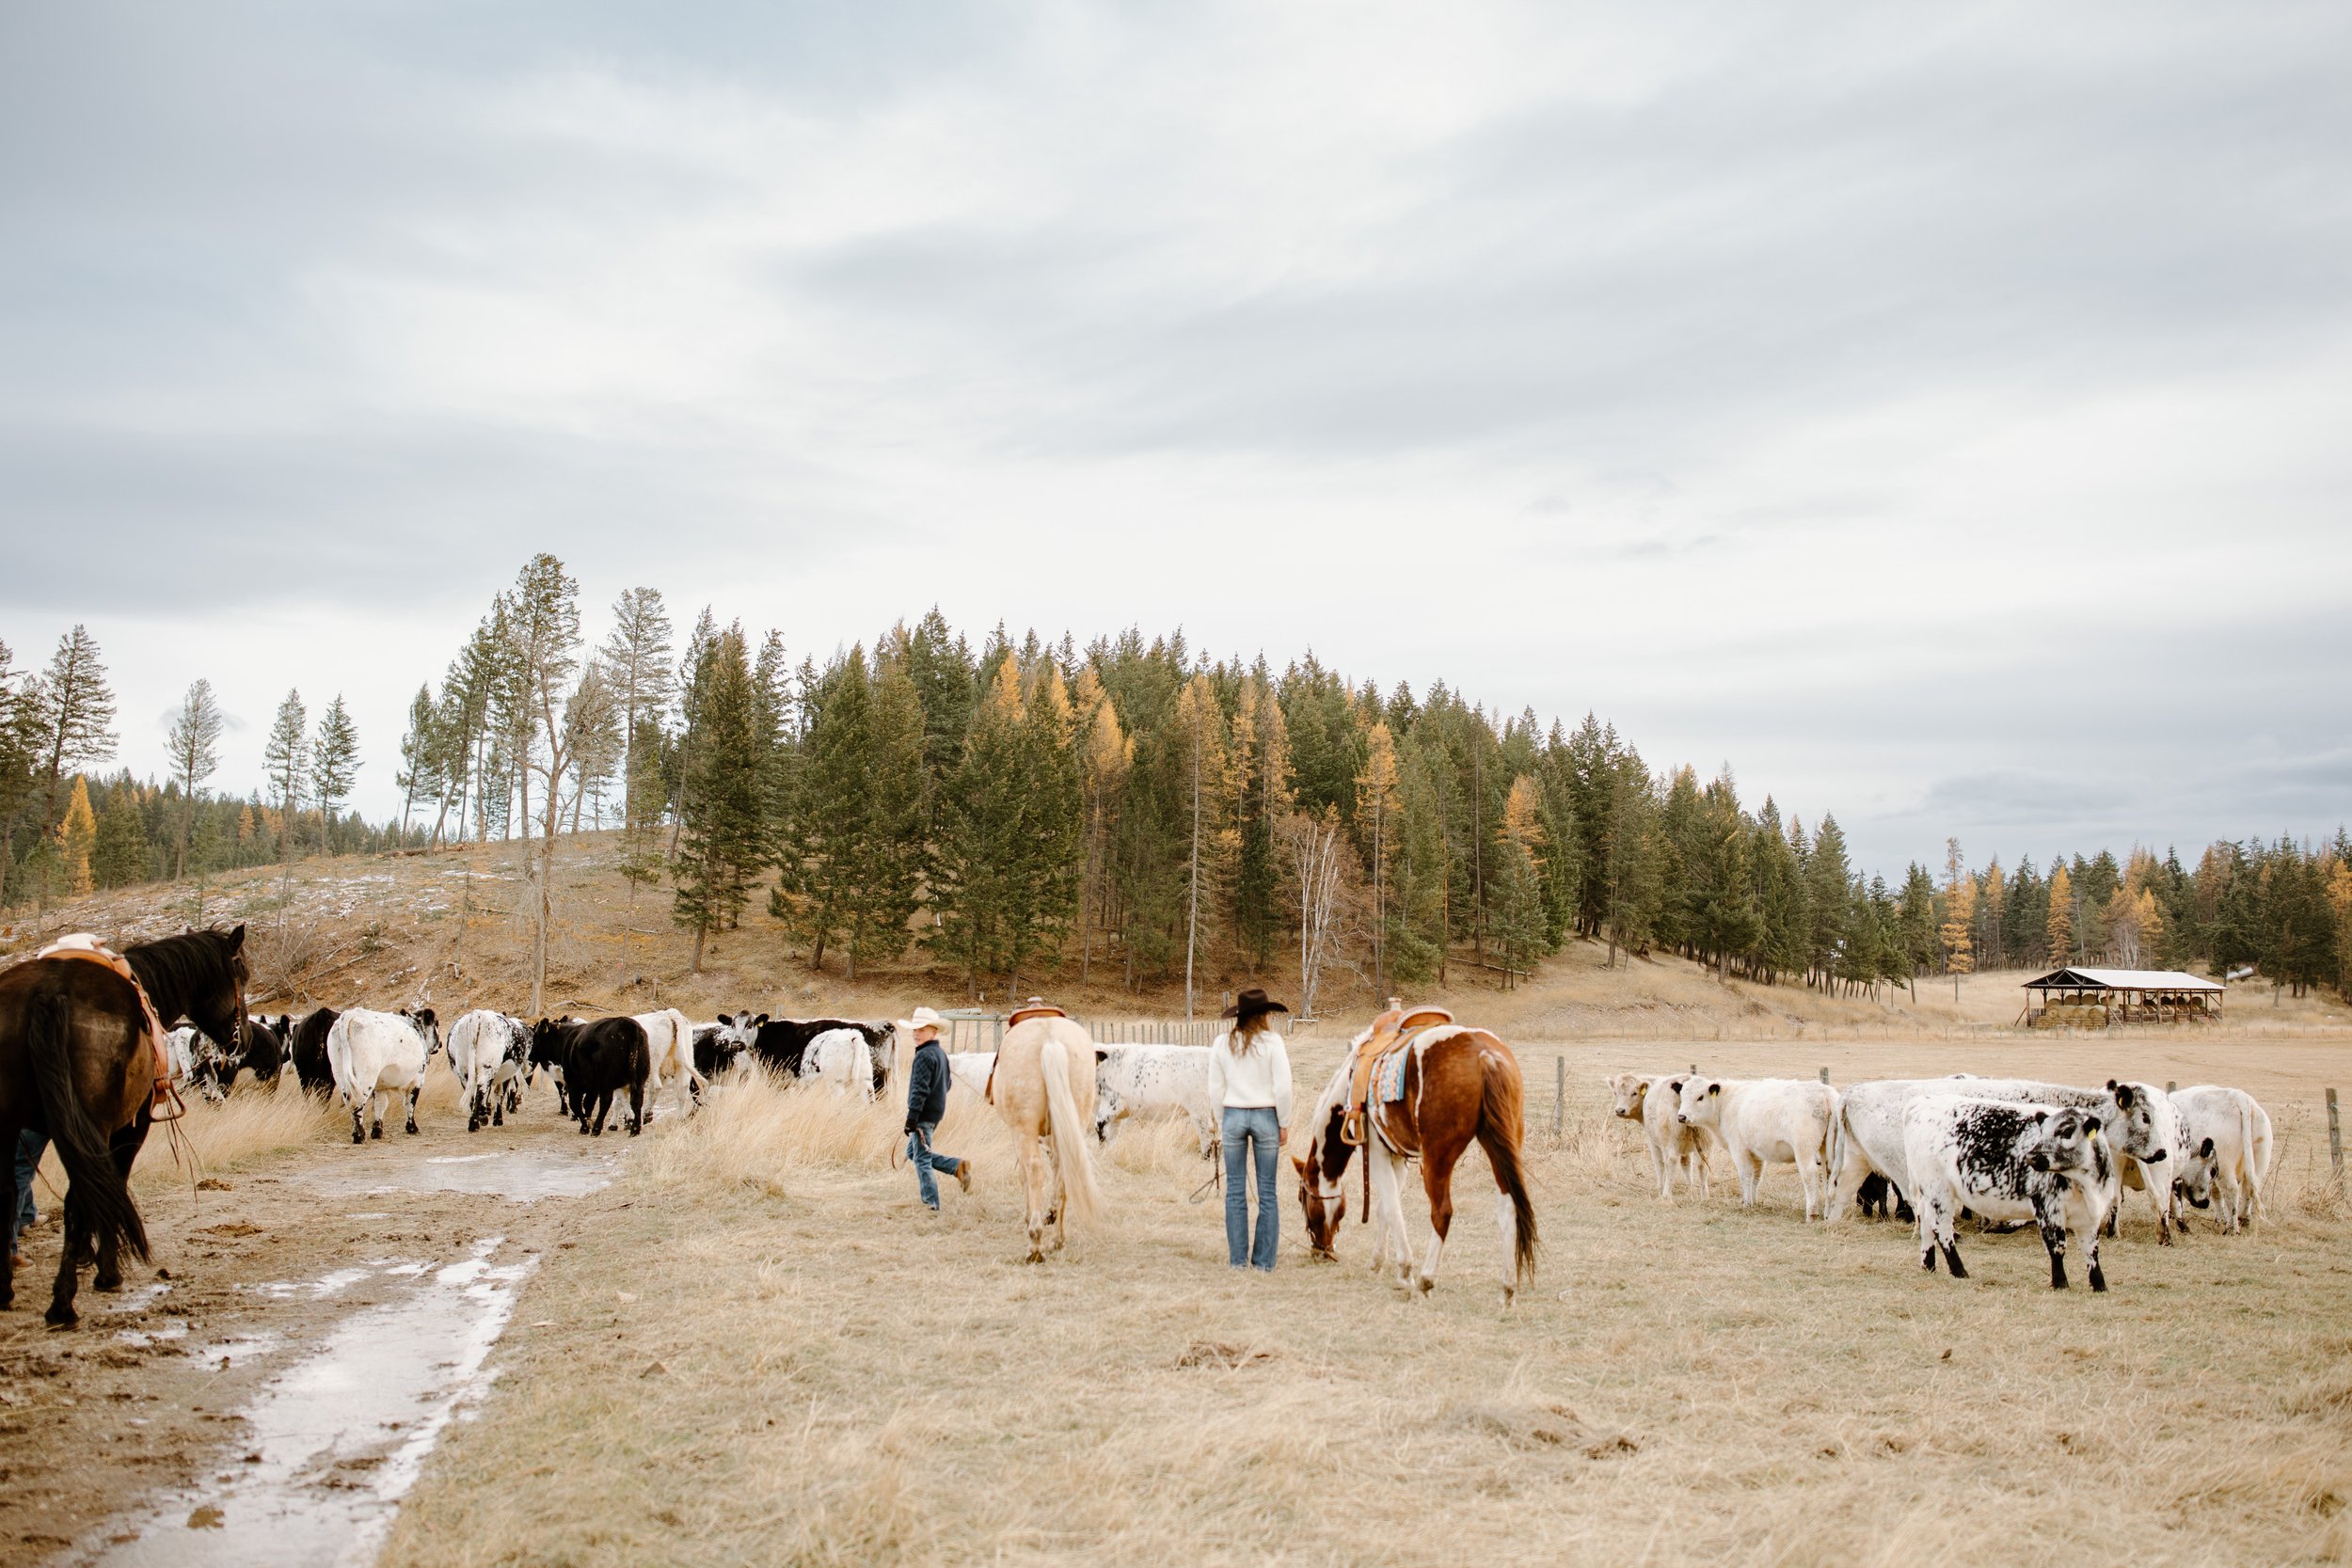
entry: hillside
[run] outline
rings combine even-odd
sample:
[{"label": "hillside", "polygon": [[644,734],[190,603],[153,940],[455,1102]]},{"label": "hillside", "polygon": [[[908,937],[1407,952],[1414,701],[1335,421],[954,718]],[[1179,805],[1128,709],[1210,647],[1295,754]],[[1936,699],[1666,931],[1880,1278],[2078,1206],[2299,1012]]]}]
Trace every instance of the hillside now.
[{"label": "hillside", "polygon": [[[253,930],[254,1005],[275,1008],[369,1001],[387,1006],[429,1002],[446,1014],[471,1005],[520,1010],[528,1004],[530,930],[517,845],[491,845],[421,854],[308,859],[278,872],[237,873],[211,884],[203,918],[246,920]],[[589,834],[558,847],[557,930],[550,942],[549,1009],[633,1010],[674,1005],[698,1017],[739,1006],[779,1012],[882,1016],[925,1001],[940,1006],[968,1003],[961,975],[914,961],[847,982],[835,958],[819,974],[755,897],[740,927],[709,942],[701,974],[689,974],[691,937],[671,927],[666,889],[632,890],[617,870],[613,837]],[[1671,955],[1608,965],[1605,946],[1576,942],[1509,992],[1489,973],[1457,964],[1447,984],[1415,992],[1528,1038],[1766,1038],[1798,1037],[1901,1037],[2005,1029],[2017,1016],[2019,973],[1966,975],[1956,1006],[1948,978],[1882,1002],[1728,981]],[[198,916],[194,887],[153,883],[94,895],[0,925],[0,959],[29,952],[56,934],[84,928],[120,941],[168,935]],[[1127,991],[1112,973],[1081,986],[1073,964],[1064,973],[1021,978],[1020,994],[1043,993],[1085,1015],[1147,1019],[1183,1016],[1182,983]],[[2352,1035],[2352,1015],[2334,998],[2288,999],[2258,984],[2233,988],[2227,1010],[2231,1033]],[[1234,987],[1256,983],[1295,1001],[1296,975],[1279,954],[1265,974],[1213,971],[1200,979],[1200,1011],[1212,1014]],[[1362,1018],[1376,999],[1367,978],[1343,972],[1325,980],[1329,1026]],[[1001,988],[979,1004],[1001,1005]]]}]

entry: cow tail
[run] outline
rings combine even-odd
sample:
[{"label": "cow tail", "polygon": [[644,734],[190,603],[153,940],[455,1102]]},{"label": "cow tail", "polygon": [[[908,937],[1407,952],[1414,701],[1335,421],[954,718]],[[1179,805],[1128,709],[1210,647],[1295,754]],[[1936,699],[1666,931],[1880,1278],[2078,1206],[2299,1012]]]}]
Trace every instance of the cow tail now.
[{"label": "cow tail", "polygon": [[1523,1286],[1533,1279],[1540,1248],[1537,1221],[1527,1186],[1520,1148],[1524,1121],[1522,1083],[1509,1063],[1484,1049],[1478,1053],[1483,1077],[1477,1137],[1487,1155],[1499,1187],[1513,1206],[1515,1278]]},{"label": "cow tail", "polygon": [[1087,1126],[1070,1086],[1070,1052],[1064,1041],[1049,1034],[1040,1050],[1040,1063],[1047,1102],[1048,1122],[1062,1189],[1065,1221],[1084,1224],[1095,1218],[1103,1206],[1087,1146]]},{"label": "cow tail", "polygon": [[[122,1172],[116,1165],[108,1137],[90,1118],[74,1084],[72,1044],[72,1003],[60,989],[45,988],[34,996],[27,1017],[27,1046],[37,1099],[69,1180],[68,1201],[78,1207],[103,1257],[112,1242],[124,1245],[143,1262],[150,1257],[147,1233]],[[148,1049],[142,1039],[134,1048]]]}]

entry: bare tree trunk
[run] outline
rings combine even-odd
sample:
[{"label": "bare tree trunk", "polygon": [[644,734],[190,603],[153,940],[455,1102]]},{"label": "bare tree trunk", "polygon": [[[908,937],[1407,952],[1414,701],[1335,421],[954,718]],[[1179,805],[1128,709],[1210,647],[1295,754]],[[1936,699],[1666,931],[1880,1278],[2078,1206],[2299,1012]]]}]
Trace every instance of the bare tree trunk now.
[{"label": "bare tree trunk", "polygon": [[1194,1013],[1195,957],[1200,879],[1200,720],[1196,719],[1193,736],[1191,840],[1185,976],[1185,1019],[1191,1022]]}]

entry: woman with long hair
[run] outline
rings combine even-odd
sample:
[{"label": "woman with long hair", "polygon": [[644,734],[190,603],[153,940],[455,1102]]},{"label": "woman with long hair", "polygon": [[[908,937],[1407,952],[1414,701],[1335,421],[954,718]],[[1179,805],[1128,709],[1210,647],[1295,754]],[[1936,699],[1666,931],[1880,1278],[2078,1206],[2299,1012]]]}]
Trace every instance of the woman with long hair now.
[{"label": "woman with long hair", "polygon": [[[1272,1013],[1290,1011],[1285,1005],[1270,1001],[1262,989],[1244,990],[1222,1016],[1232,1023],[1210,1047],[1211,1102],[1219,1108],[1225,1165],[1226,1223],[1230,1265],[1272,1272],[1278,1252],[1279,1206],[1275,1192],[1278,1149],[1286,1143],[1293,1112],[1293,1085],[1285,1041],[1269,1024]],[[1248,1216],[1248,1176],[1254,1164],[1258,1214],[1253,1243]]]}]

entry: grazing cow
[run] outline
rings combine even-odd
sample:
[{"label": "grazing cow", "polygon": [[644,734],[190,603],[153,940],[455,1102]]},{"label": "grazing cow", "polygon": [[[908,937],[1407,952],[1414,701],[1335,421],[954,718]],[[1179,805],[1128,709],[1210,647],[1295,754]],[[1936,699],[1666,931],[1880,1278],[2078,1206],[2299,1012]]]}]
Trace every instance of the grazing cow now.
[{"label": "grazing cow", "polygon": [[248,1017],[244,1049],[229,1066],[227,1086],[233,1087],[235,1077],[240,1070],[250,1071],[260,1085],[273,1085],[286,1064],[291,1019],[281,1016],[276,1019],[256,1015]]},{"label": "grazing cow", "polygon": [[504,1113],[518,1096],[520,1077],[527,1060],[528,1030],[519,1019],[486,1009],[476,1009],[462,1015],[448,1034],[449,1064],[465,1096],[469,1112],[469,1132],[477,1131],[485,1121],[502,1127]]},{"label": "grazing cow", "polygon": [[695,1025],[693,1033],[693,1062],[696,1070],[706,1082],[731,1070],[740,1054],[751,1046],[759,1026],[767,1022],[767,1015],[741,1011],[709,1022]]},{"label": "grazing cow", "polygon": [[964,1091],[978,1099],[985,1100],[996,1056],[993,1052],[949,1053],[950,1092]]},{"label": "grazing cow", "polygon": [[558,1088],[582,1133],[600,1136],[616,1093],[626,1089],[629,1103],[628,1131],[632,1137],[642,1132],[646,1084],[651,1070],[651,1049],[644,1026],[633,1018],[618,1017],[581,1022],[540,1019],[532,1033],[532,1062],[555,1068]]},{"label": "grazing cow", "polygon": [[750,1048],[753,1057],[772,1071],[796,1078],[808,1076],[804,1067],[808,1048],[817,1037],[832,1030],[855,1029],[866,1039],[875,1070],[871,1093],[880,1093],[885,1086],[896,1055],[895,1022],[867,1023],[837,1019],[801,1020],[770,1020],[760,1025]]},{"label": "grazing cow", "polygon": [[1663,1198],[1671,1199],[1673,1174],[1679,1169],[1687,1185],[1703,1198],[1708,1196],[1708,1132],[1678,1119],[1679,1097],[1686,1076],[1646,1075],[1628,1071],[1606,1081],[1613,1093],[1615,1117],[1638,1122],[1643,1128],[1646,1148]]},{"label": "grazing cow", "polygon": [[197,1042],[203,1037],[193,1026],[183,1026],[167,1032],[165,1042],[165,1050],[170,1080],[175,1084],[193,1085],[197,1083]]},{"label": "grazing cow", "polygon": [[2064,1257],[2069,1229],[2083,1243],[2091,1290],[2106,1290],[2099,1259],[2099,1232],[2116,1180],[2112,1160],[2095,1111],[2009,1101],[1934,1096],[1915,1098],[1904,1110],[1905,1159],[1917,1217],[1921,1266],[1931,1273],[1939,1246],[1954,1278],[1967,1277],[1956,1246],[1955,1221],[1963,1208],[1994,1222],[2035,1223],[2049,1255],[2052,1289],[2067,1289]]},{"label": "grazing cow", "polygon": [[[2263,1188],[2267,1180],[2273,1155],[2272,1120],[2257,1101],[2244,1090],[2216,1085],[2195,1085],[2171,1092],[2168,1097],[2186,1125],[2189,1164],[2205,1179],[2223,1206],[2218,1221],[2235,1234],[2263,1212]],[[2195,1174],[2179,1179],[2189,1189],[2196,1185]]]},{"label": "grazing cow", "polygon": [[[2209,1198],[2203,1190],[2205,1171],[2181,1175],[2191,1152],[2186,1125],[2168,1095],[2151,1085],[2110,1080],[2106,1088],[2123,1111],[2145,1130],[2148,1151],[2126,1148],[2120,1162],[2122,1187],[2147,1191],[2158,1212],[2160,1244],[2169,1244],[2173,1233],[2183,1229],[2175,1188],[2197,1187],[2197,1207],[2205,1207]],[[2108,1235],[2114,1235],[2122,1206],[2121,1195],[2107,1215]]]},{"label": "grazing cow", "polygon": [[1174,1111],[1191,1118],[1203,1158],[1215,1158],[1221,1142],[1220,1110],[1210,1101],[1210,1047],[1155,1044],[1097,1047],[1097,1093],[1093,1124],[1098,1140],[1107,1145],[1126,1117],[1152,1111]]},{"label": "grazing cow", "polygon": [[[392,1095],[405,1095],[405,1132],[417,1134],[416,1107],[430,1058],[441,1046],[436,1017],[430,1008],[396,1012],[353,1009],[339,1016],[328,1032],[327,1053],[339,1095],[352,1110],[354,1144],[380,1137],[385,1108]],[[363,1127],[363,1111],[372,1112],[372,1128]]]},{"label": "grazing cow", "polygon": [[836,1093],[855,1093],[871,1102],[879,1086],[870,1069],[870,1048],[866,1037],[857,1029],[846,1027],[822,1032],[810,1041],[803,1057],[802,1081],[829,1083]]},{"label": "grazing cow", "polygon": [[217,1103],[226,1098],[228,1053],[200,1030],[185,1025],[171,1031],[167,1037],[167,1051],[174,1080],[202,1094],[207,1101]]},{"label": "grazing cow", "polygon": [[339,1015],[335,1009],[322,1006],[306,1017],[293,1022],[289,1049],[289,1055],[300,1084],[307,1091],[323,1096],[334,1089],[334,1080],[326,1051],[327,1037]]},{"label": "grazing cow", "polygon": [[1742,1208],[1754,1205],[1766,1163],[1794,1163],[1803,1187],[1808,1222],[1823,1210],[1827,1185],[1826,1157],[1829,1131],[1837,1114],[1838,1095],[1830,1085],[1807,1080],[1728,1080],[1693,1076],[1685,1080],[1678,1100],[1677,1119],[1684,1124],[1710,1130],[1724,1147],[1740,1182]]},{"label": "grazing cow", "polygon": [[671,1008],[636,1016],[636,1020],[645,1030],[649,1043],[650,1068],[646,1094],[648,1105],[667,1086],[675,1085],[679,1111],[687,1115],[698,1108],[706,1081],[694,1063],[694,1026],[678,1009]]}]

